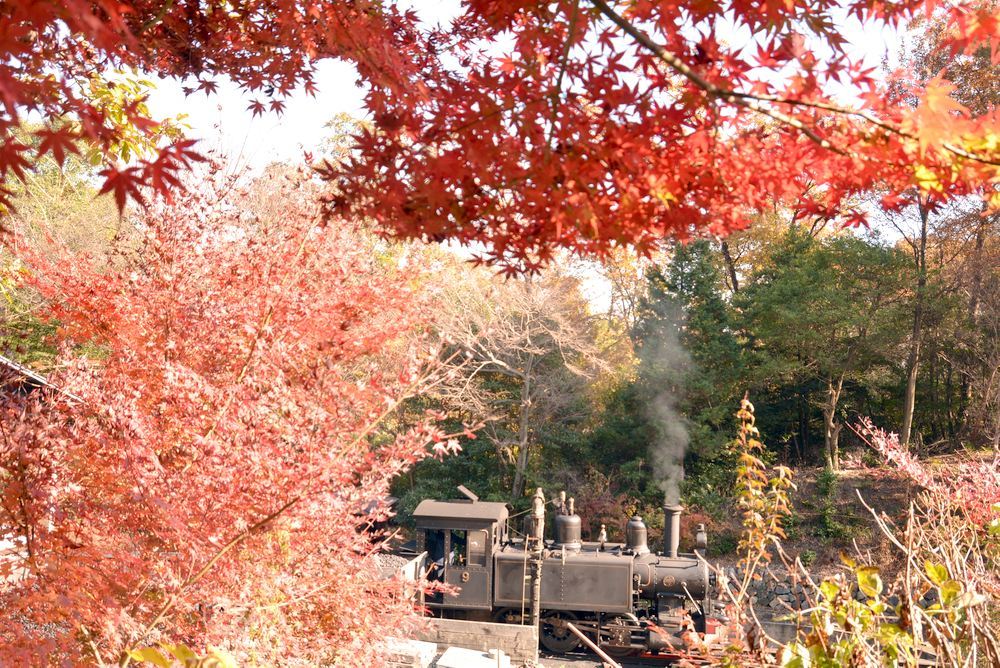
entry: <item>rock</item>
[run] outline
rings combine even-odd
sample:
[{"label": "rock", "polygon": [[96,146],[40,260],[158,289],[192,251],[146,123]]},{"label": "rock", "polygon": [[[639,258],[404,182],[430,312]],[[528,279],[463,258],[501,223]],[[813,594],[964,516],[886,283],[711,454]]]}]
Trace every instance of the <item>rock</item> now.
[{"label": "rock", "polygon": [[455,647],[450,647],[435,663],[436,668],[511,668],[511,659],[497,649],[486,652]]},{"label": "rock", "polygon": [[776,609],[784,608],[783,602],[780,597],[774,597],[768,605],[768,607]]},{"label": "rock", "polygon": [[775,586],[774,590],[776,594],[781,595],[786,595],[791,593],[791,591],[787,584],[780,583]]},{"label": "rock", "polygon": [[427,668],[431,666],[437,653],[437,647],[435,643],[389,637],[384,640],[386,651],[386,668]]}]

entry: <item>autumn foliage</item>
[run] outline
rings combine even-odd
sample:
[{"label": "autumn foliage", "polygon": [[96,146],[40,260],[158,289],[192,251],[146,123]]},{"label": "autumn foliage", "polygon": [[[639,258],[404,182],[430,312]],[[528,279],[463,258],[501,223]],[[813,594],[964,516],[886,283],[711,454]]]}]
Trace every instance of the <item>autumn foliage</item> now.
[{"label": "autumn foliage", "polygon": [[159,202],[135,223],[135,233],[120,236],[107,263],[54,248],[20,247],[24,283],[42,295],[64,351],[55,383],[62,389],[4,405],[0,446],[0,533],[20,548],[0,566],[13,582],[0,592],[0,664],[9,665],[118,663],[124,649],[164,642],[223,647],[247,665],[311,665],[336,657],[340,665],[367,665],[373,629],[392,629],[412,606],[397,583],[376,582],[368,556],[375,547],[374,538],[356,531],[366,509],[380,518],[390,477],[442,444],[443,435],[426,420],[409,429],[386,427],[400,401],[423,387],[432,355],[423,337],[427,303],[413,293],[414,273],[403,276],[378,253],[371,236],[345,224],[322,229],[314,184],[297,174],[273,174],[246,187],[214,172],[172,205]]},{"label": "autumn foliage", "polygon": [[939,499],[946,500],[952,509],[959,514],[973,526],[984,530],[1000,513],[1000,455],[994,454],[991,459],[976,454],[961,456],[948,463],[947,476],[934,471],[900,443],[898,434],[888,432],[875,426],[868,418],[861,420],[856,430],[866,444],[878,451],[888,464],[918,486]]},{"label": "autumn foliage", "polygon": [[[84,140],[104,149],[103,187],[122,202],[141,196],[141,185],[168,192],[195,155],[190,141],[162,141],[159,153],[128,164],[116,163],[113,150],[129,127],[154,136],[159,128],[142,112],[139,98],[109,103],[89,93],[94,80],[109,70],[135,68],[165,76],[186,77],[192,91],[212,92],[227,77],[246,90],[252,112],[281,111],[291,91],[315,89],[315,64],[326,58],[342,59],[356,65],[371,125],[359,135],[355,153],[346,164],[328,165],[323,174],[341,186],[334,210],[364,214],[404,236],[486,242],[484,258],[510,266],[534,268],[560,246],[601,254],[619,242],[647,250],[666,236],[689,236],[700,230],[721,233],[745,226],[753,214],[778,202],[810,215],[857,223],[865,216],[848,198],[873,187],[887,191],[887,206],[901,206],[900,192],[916,184],[939,199],[996,183],[998,156],[995,109],[977,115],[953,100],[947,70],[930,80],[893,86],[907,77],[891,74],[888,82],[847,54],[844,26],[849,19],[888,29],[920,17],[934,17],[941,24],[939,48],[958,54],[984,47],[996,55],[997,16],[992,2],[744,1],[719,3],[491,0],[466,2],[455,19],[435,25],[392,3],[255,0],[227,5],[142,1],[78,0],[44,3],[16,0],[3,7],[0,70],[0,178],[9,183],[47,152],[59,160]],[[32,113],[47,121],[23,140],[14,133]]]}]

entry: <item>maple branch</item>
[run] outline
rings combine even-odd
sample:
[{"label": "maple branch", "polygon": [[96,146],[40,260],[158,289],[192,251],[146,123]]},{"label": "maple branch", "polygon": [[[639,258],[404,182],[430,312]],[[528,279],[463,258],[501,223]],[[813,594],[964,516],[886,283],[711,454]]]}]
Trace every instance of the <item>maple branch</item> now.
[{"label": "maple branch", "polygon": [[[772,95],[764,95],[741,92],[719,86],[706,79],[671,51],[653,41],[649,36],[617,13],[603,0],[591,0],[598,10],[637,42],[709,95],[723,100],[736,106],[740,106],[795,128],[822,147],[844,156],[851,156],[850,152],[835,146],[798,120],[779,111],[762,106],[761,101],[817,109],[841,115],[858,117],[890,133],[912,140],[918,140],[917,136],[875,116],[865,110],[853,109],[826,102],[801,100]],[[1000,165],[1000,160],[976,155],[949,143],[943,143],[943,149],[965,159],[995,166]]]},{"label": "maple branch", "polygon": [[[278,303],[276,301],[270,303],[264,316],[255,333],[249,349],[235,381],[234,387],[238,387],[242,383],[250,369],[255,354],[275,312]],[[205,439],[211,438],[217,430],[223,418],[229,410],[236,398],[235,390],[228,395],[223,405],[216,414],[210,427],[203,437]],[[312,226],[310,225],[303,231],[303,235],[292,260],[293,267],[304,254]],[[295,274],[291,271],[285,277],[278,294],[285,294],[285,289],[290,283]],[[188,470],[200,457],[196,456],[183,467],[182,473]]]},{"label": "maple branch", "polygon": [[[22,525],[28,564],[32,572],[37,572],[34,548],[33,550],[35,532],[33,528],[35,525],[29,513],[29,509],[25,502],[24,493],[17,494],[17,508],[25,520]],[[24,465],[23,452],[18,448],[17,463],[17,474],[21,480],[23,490],[28,490],[27,477]],[[0,419],[0,431],[6,446],[10,446],[10,438],[3,419]],[[3,506],[14,525],[21,524],[12,511],[4,501]]]},{"label": "maple branch", "polygon": [[553,99],[552,110],[550,120],[549,135],[547,139],[547,144],[551,144],[552,139],[554,135],[558,112],[559,100],[562,96],[562,84],[568,64],[568,59],[576,29],[579,12],[579,0],[574,3],[573,11],[568,24],[566,37],[561,56],[559,69],[551,95]]},{"label": "maple branch", "polygon": [[[190,576],[181,584],[176,593],[169,598],[154,618],[145,628],[139,638],[144,637],[162,621],[178,602],[182,592],[205,576],[224,555],[284,513],[305,498],[305,494],[300,494],[287,502],[279,508],[234,537],[217,551],[197,572]],[[414,380],[405,390],[402,395],[367,425],[347,447],[353,447],[368,435],[411,394],[419,384],[429,378],[429,372]],[[120,668],[126,668],[130,664],[131,658],[126,651],[119,662]]]},{"label": "maple branch", "polygon": [[[858,117],[888,132],[907,139],[918,140],[917,136],[875,116],[869,112],[861,109],[853,109],[825,102],[803,100],[771,95],[754,94],[729,91],[731,95],[741,98],[765,101],[792,106],[807,107],[831,112],[837,114]],[[989,165],[1000,165],[1000,161],[976,155],[949,143],[944,143],[942,148],[960,157]]]},{"label": "maple branch", "polygon": [[[1000,159],[990,159],[970,153],[949,143],[944,143],[943,146],[946,150],[960,157],[970,160],[994,166],[1000,166]],[[899,134],[909,138],[913,136],[899,130]]]},{"label": "maple branch", "polygon": [[[144,637],[160,623],[179,601],[181,592],[197,582],[209,572],[222,557],[245,540],[274,520],[302,500],[303,496],[297,496],[287,502],[279,508],[234,537],[217,551],[196,573],[188,577],[180,586],[177,592],[169,598],[152,621],[147,624],[140,637]],[[132,659],[126,651],[119,662],[120,668],[126,668]]]},{"label": "maple branch", "polygon": [[800,121],[781,112],[762,106],[759,100],[747,95],[738,94],[734,91],[720,87],[704,78],[675,54],[652,40],[647,34],[637,28],[617,13],[603,0],[591,0],[598,10],[641,45],[673,69],[684,76],[710,96],[721,99],[736,106],[740,106],[795,128],[804,134],[810,139],[824,148],[845,156],[850,155],[847,151],[834,146]]},{"label": "maple branch", "polygon": [[175,0],[166,0],[161,6],[155,15],[143,23],[136,35],[138,36],[162,22],[166,15],[172,8],[175,3]]}]

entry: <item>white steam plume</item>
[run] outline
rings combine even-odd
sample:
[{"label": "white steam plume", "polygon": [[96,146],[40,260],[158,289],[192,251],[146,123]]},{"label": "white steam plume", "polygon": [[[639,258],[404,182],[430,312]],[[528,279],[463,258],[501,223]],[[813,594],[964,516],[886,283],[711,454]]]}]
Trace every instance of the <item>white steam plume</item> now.
[{"label": "white steam plume", "polygon": [[678,403],[682,395],[683,378],[692,365],[691,358],[680,342],[680,324],[683,315],[678,307],[670,314],[669,325],[666,318],[660,321],[667,325],[657,329],[656,336],[644,340],[640,355],[650,371],[651,380],[655,379],[662,384],[646,388],[651,397],[646,408],[648,417],[653,422],[656,432],[656,439],[651,448],[651,457],[654,474],[668,504],[678,504],[680,500],[680,486],[684,476],[684,458],[689,442],[686,420],[678,410]]}]

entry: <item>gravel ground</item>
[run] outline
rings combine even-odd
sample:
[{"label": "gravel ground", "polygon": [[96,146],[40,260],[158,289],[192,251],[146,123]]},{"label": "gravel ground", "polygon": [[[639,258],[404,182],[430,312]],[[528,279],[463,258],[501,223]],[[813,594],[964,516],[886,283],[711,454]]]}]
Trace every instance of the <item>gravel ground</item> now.
[{"label": "gravel ground", "polygon": [[[603,668],[604,664],[598,657],[592,654],[552,655],[547,655],[543,653],[540,657],[540,665],[545,668]],[[626,658],[619,661],[623,668],[647,668],[651,666],[668,666],[667,662],[656,662],[652,660],[640,661],[631,661]]]}]

